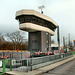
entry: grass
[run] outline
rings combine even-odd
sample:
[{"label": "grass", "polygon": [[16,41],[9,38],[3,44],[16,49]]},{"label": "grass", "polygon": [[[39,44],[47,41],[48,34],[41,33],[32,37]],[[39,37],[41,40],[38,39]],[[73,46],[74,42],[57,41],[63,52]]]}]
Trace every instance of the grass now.
[{"label": "grass", "polygon": [[75,55],[75,51],[74,50],[73,55]]}]

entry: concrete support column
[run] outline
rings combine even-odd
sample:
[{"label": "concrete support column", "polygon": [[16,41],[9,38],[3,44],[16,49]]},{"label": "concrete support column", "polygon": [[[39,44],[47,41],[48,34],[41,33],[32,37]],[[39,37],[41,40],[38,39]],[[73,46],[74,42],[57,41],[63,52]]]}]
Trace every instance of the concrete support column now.
[{"label": "concrete support column", "polygon": [[40,31],[36,31],[38,32],[29,32],[29,35],[28,42],[29,40],[28,45],[28,49],[31,53],[31,55],[34,55],[34,53],[39,51],[44,52],[42,53],[52,50],[50,49],[51,45],[51,35],[48,33],[47,35],[46,32]]},{"label": "concrete support column", "polygon": [[51,34],[48,33],[48,51],[51,51]]},{"label": "concrete support column", "polygon": [[34,55],[34,53],[39,51],[40,50],[41,52],[41,32],[39,31],[35,32],[29,32],[29,35],[28,42],[29,40],[28,45],[28,49],[31,53],[31,55]]},{"label": "concrete support column", "polygon": [[47,37],[46,32],[41,31],[41,51],[44,52],[42,53],[47,52]]}]

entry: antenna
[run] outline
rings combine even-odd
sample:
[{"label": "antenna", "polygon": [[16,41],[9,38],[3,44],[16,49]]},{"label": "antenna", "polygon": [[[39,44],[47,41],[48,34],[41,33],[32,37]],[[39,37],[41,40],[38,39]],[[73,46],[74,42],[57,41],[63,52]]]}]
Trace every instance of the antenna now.
[{"label": "antenna", "polygon": [[42,15],[43,13],[42,9],[46,7],[43,5],[38,7],[41,11]]}]

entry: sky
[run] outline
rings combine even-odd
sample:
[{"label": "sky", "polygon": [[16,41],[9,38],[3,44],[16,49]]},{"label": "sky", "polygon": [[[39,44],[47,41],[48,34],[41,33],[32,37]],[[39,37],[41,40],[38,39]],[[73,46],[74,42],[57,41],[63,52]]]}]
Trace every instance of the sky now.
[{"label": "sky", "polygon": [[[75,31],[74,33],[75,29],[75,0],[0,0],[0,33],[4,33],[13,32],[17,30],[19,30],[19,24],[17,20],[15,19],[16,11],[18,11],[24,9],[33,9],[39,12],[40,12],[40,9],[38,9],[39,6],[44,5],[45,7],[43,10],[44,14],[50,17],[59,25],[60,29],[60,35],[61,43],[63,38],[63,37],[68,38],[68,34],[70,33],[70,35],[71,41],[75,40]],[[58,32],[55,32],[55,36],[51,37],[56,40],[57,40],[56,37],[57,39],[56,34]]]}]

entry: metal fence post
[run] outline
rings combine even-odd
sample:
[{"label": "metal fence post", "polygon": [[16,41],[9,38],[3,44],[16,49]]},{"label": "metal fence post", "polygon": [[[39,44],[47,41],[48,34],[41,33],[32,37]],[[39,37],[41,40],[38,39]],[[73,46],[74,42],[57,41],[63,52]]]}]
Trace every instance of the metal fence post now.
[{"label": "metal fence post", "polygon": [[32,57],[31,59],[31,72],[32,70]]},{"label": "metal fence post", "polygon": [[5,72],[5,60],[2,60],[3,66],[3,75]]},{"label": "metal fence post", "polygon": [[[21,53],[21,60],[22,58],[22,51]],[[22,65],[22,59],[21,61],[21,67]]]},{"label": "metal fence post", "polygon": [[11,58],[10,61],[10,69],[12,72],[11,67]]},{"label": "metal fence post", "polygon": [[22,58],[22,51],[21,53],[21,60]]},{"label": "metal fence post", "polygon": [[28,57],[27,59],[27,73],[28,71]]},{"label": "metal fence post", "polygon": [[5,54],[6,53],[2,52],[4,58],[5,55]]},{"label": "metal fence post", "polygon": [[10,69],[12,72],[12,55],[10,53]]},{"label": "metal fence post", "polygon": [[13,54],[12,52],[11,58],[13,58]]}]

